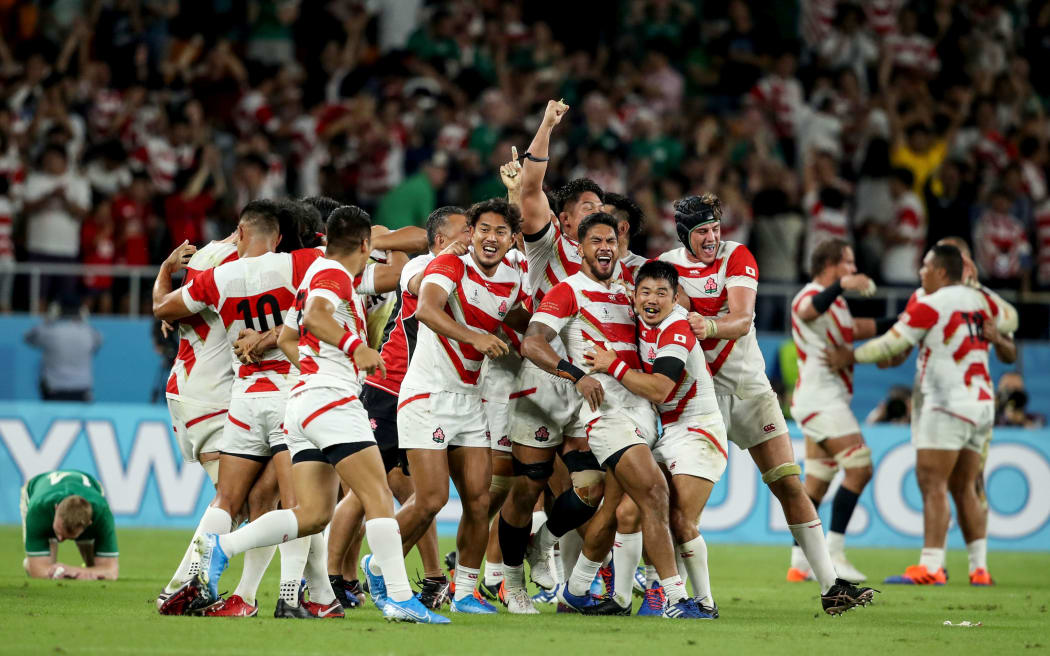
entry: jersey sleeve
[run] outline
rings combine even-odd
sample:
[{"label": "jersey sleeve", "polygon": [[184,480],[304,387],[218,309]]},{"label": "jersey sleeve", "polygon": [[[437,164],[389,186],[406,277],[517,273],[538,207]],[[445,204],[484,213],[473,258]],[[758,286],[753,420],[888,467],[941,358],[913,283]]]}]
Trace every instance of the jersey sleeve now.
[{"label": "jersey sleeve", "polygon": [[318,297],[326,300],[337,307],[344,301],[349,301],[354,292],[349,275],[344,271],[330,268],[319,271],[313,275],[308,287],[307,302],[311,298]]},{"label": "jersey sleeve", "polygon": [[578,309],[575,294],[569,284],[563,282],[554,286],[541,302],[533,314],[530,322],[539,322],[558,332],[566,325],[571,317],[577,313]]},{"label": "jersey sleeve", "polygon": [[98,513],[98,517],[94,519],[92,526],[94,530],[94,543],[95,556],[100,557],[109,557],[114,558],[119,556],[119,552],[114,519],[111,511],[106,504]]},{"label": "jersey sleeve", "polygon": [[908,305],[893,328],[910,342],[914,344],[919,342],[932,327],[937,323],[939,316],[936,310],[925,302],[914,298]]},{"label": "jersey sleeve", "polygon": [[375,272],[378,264],[374,262],[369,262],[365,267],[361,274],[356,277],[354,281],[354,292],[361,295],[368,296],[376,294],[375,287]]},{"label": "jersey sleeve", "polygon": [[189,283],[181,288],[182,299],[188,310],[195,314],[201,312],[204,308],[210,307],[217,310],[219,302],[219,291],[215,279],[215,268],[197,273]]},{"label": "jersey sleeve", "polygon": [[692,332],[691,328],[686,320],[678,320],[669,325],[660,334],[657,343],[656,359],[670,357],[686,363],[690,351],[696,343],[696,339]]},{"label": "jersey sleeve", "polygon": [[738,246],[730,255],[727,263],[725,288],[744,287],[757,291],[758,281],[758,270],[757,263],[752,253],[744,246]]},{"label": "jersey sleeve", "polygon": [[24,545],[26,555],[30,557],[50,555],[51,528],[54,518],[54,507],[49,511],[40,504],[34,504],[27,502],[26,512],[23,521]]},{"label": "jersey sleeve", "polygon": [[318,248],[305,248],[295,250],[290,253],[292,260],[292,277],[293,275],[292,287],[298,288],[305,276],[306,272],[316,259],[322,256],[322,251]]},{"label": "jersey sleeve", "polygon": [[437,257],[427,265],[423,279],[420,285],[420,290],[427,284],[435,284],[449,294],[457,287],[465,272],[464,262],[457,256],[452,254],[446,254]]}]

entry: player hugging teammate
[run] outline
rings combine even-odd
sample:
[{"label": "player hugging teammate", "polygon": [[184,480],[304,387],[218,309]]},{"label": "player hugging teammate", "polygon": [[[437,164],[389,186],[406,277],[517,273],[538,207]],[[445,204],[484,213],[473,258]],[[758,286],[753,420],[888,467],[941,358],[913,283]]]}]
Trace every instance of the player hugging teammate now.
[{"label": "player hugging teammate", "polygon": [[[644,556],[654,573],[639,614],[676,619],[718,618],[698,519],[727,465],[728,441],[748,451],[783,510],[829,615],[871,602],[873,591],[839,577],[809,492],[803,486],[779,405],[767,379],[753,328],[758,268],[746,246],[720,239],[721,204],[714,195],[690,196],[675,203],[675,220],[682,246],[649,263],[626,247],[641,225],[641,212],[628,197],[608,196],[590,179],[572,180],[549,199],[543,189],[551,135],[569,107],[551,100],[528,151],[500,168],[509,197],[433,212],[423,233],[376,230],[360,208],[322,203],[327,245],[304,243],[311,212],[281,224],[277,205],[250,204],[229,242],[200,249],[180,245],[158,277],[153,305],[158,318],[181,320],[189,351],[171,379],[183,391],[195,372],[213,371],[211,384],[232,390],[224,404],[173,400],[171,411],[188,459],[219,460],[216,497],[177,573],[157,603],[163,614],[255,615],[254,592],[275,546],[282,544],[282,585],[277,617],[340,617],[363,602],[355,563],[362,523],[371,553],[360,564],[372,601],[391,620],[446,624],[434,610],[493,615],[497,598],[514,614],[536,614],[535,601],[557,599],[566,609],[588,615],[630,615],[635,572]],[[434,520],[448,499],[450,478],[463,503],[452,582],[437,566]],[[806,293],[799,313],[809,322],[839,305],[838,291],[857,288],[836,252],[819,284],[832,291]],[[814,420],[811,438],[848,473],[865,465],[859,431],[837,432]],[[217,582],[232,555],[244,552],[247,583],[221,601]],[[422,553],[426,577],[417,596],[410,590],[402,556],[415,545]],[[369,320],[381,307],[387,324],[381,343],[369,344]],[[172,290],[170,276],[188,263],[193,267],[184,288]],[[546,591],[533,600],[526,592],[526,559],[531,579]],[[288,232],[300,237],[287,253],[274,253]],[[368,300],[390,291],[389,305]],[[597,581],[604,581],[604,594],[591,594]]]}]

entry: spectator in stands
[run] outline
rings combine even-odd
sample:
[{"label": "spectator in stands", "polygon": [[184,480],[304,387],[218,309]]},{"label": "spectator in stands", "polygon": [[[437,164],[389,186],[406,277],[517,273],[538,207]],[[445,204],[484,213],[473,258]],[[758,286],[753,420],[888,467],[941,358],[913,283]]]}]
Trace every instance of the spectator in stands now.
[{"label": "spectator in stands", "polygon": [[1011,426],[1025,428],[1040,428],[1044,426],[1046,421],[1044,416],[1027,412],[1028,396],[1022,375],[1018,372],[1007,372],[1001,376],[997,387],[996,404],[996,426]]},{"label": "spectator in stands", "polygon": [[383,197],[376,212],[377,223],[394,230],[407,226],[422,226],[430,212],[437,206],[437,190],[444,184],[448,174],[448,157],[442,152],[438,152],[415,174],[407,178]]},{"label": "spectator in stands", "polygon": [[87,315],[78,304],[67,299],[59,306],[52,306],[52,317],[33,327],[25,336],[26,343],[42,351],[40,378],[41,397],[46,401],[91,401],[93,388],[93,360],[102,343],[102,335],[87,322]]},{"label": "spectator in stands", "polygon": [[975,260],[980,271],[992,280],[993,285],[1017,288],[1026,280],[1030,268],[1031,248],[1024,223],[1011,213],[1011,196],[1004,187],[998,187],[990,193],[988,205],[979,216],[974,228]]},{"label": "spectator in stands", "polygon": [[880,423],[902,424],[907,425],[911,420],[911,403],[912,389],[906,386],[894,385],[889,391],[887,398],[880,402],[866,417],[865,423],[869,425]]},{"label": "spectator in stands", "polygon": [[898,168],[893,171],[890,183],[890,190],[894,205],[894,216],[883,232],[883,240],[885,247],[882,258],[882,280],[891,284],[914,286],[918,281],[918,269],[926,238],[926,226],[925,211],[919,198],[913,190],[914,175],[910,169]]}]

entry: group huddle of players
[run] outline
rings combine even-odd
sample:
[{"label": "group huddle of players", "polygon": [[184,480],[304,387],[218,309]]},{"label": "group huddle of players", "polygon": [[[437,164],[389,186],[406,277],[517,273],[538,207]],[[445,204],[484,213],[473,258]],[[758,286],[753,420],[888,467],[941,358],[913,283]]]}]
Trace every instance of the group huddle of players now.
[{"label": "group huddle of players", "polygon": [[[682,245],[651,262],[626,250],[642,214],[631,200],[605,193],[589,179],[573,180],[551,199],[542,191],[551,134],[569,107],[551,100],[528,151],[500,168],[509,197],[433,211],[424,229],[389,231],[371,226],[366,212],[325,199],[249,203],[233,236],[198,249],[183,243],[162,266],[152,293],[156,318],[179,322],[180,350],[167,389],[172,421],[186,460],[201,462],[216,485],[216,495],[173,577],[156,602],[161,614],[256,615],[256,590],[276,547],[282,551],[277,617],[341,617],[368,594],[387,619],[447,624],[435,610],[493,615],[497,599],[514,614],[535,614],[537,601],[553,601],[582,614],[629,615],[637,575],[645,596],[638,614],[684,619],[718,618],[698,518],[727,464],[727,439],[748,452],[781,505],[801,556],[792,566],[798,579],[817,578],[823,610],[834,615],[871,602],[873,590],[851,583],[836,524],[827,543],[814,504],[826,489],[808,485],[844,467],[854,506],[872,462],[849,408],[853,361],[890,361],[918,343],[929,436],[965,436],[955,452],[979,443],[985,428],[988,342],[973,327],[996,313],[988,295],[962,284],[962,257],[957,247],[936,246],[922,265],[926,296],[914,300],[889,332],[852,352],[853,337],[874,336],[876,321],[853,320],[840,295],[844,290],[871,291],[874,285],[853,270],[851,249],[844,241],[818,247],[812,282],[792,305],[802,371],[795,408],[813,454],[804,488],[778,401],[765,375],[753,323],[758,265],[745,245],[720,240],[721,203],[711,194],[678,200],[674,215]],[[448,501],[450,477],[462,503],[451,582],[438,559],[434,519]],[[230,558],[244,552],[243,576],[233,594],[220,599],[218,582]],[[418,594],[410,587],[403,556],[416,546],[425,569]],[[363,536],[372,552],[359,561],[365,587],[358,582],[358,554]],[[526,591],[525,560],[531,580],[545,591],[531,598]],[[186,268],[185,282],[173,290],[172,274]]]}]

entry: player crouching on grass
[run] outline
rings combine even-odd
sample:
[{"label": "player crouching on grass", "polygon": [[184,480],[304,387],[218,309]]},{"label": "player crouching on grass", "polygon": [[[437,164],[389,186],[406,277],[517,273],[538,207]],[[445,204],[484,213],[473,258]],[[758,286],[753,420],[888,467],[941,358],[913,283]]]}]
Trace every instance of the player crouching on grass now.
[{"label": "player crouching on grass", "polygon": [[313,263],[305,274],[296,294],[296,308],[290,316],[298,325],[285,324],[277,343],[300,370],[299,382],[289,396],[284,424],[292,457],[297,506],[270,512],[239,530],[224,535],[206,534],[197,539],[202,561],[199,587],[204,604],[218,599],[218,582],[231,556],[256,547],[282,543],[297,537],[311,536],[305,574],[310,597],[309,605],[313,617],[339,617],[344,615],[327,577],[326,546],[321,532],[333,516],[338,477],[360,498],[365,510],[365,528],[373,559],[386,578],[386,595],[383,613],[388,620],[428,623],[447,623],[448,619],[432,613],[412,595],[405,568],[391,494],[380,455],[359,396],[363,375],[384,367],[378,353],[366,345],[365,315],[362,300],[354,291],[352,281],[366,266],[370,251],[370,224],[368,214],[353,206],[336,209],[327,220],[327,254]]},{"label": "player crouching on grass", "polygon": [[[702,615],[713,618],[719,615],[711,592],[706,545],[697,528],[700,516],[714,485],[727,467],[727,440],[725,427],[716,401],[713,384],[700,343],[693,334],[684,309],[677,304],[678,274],[674,266],[667,262],[651,261],[641,266],[636,275],[634,306],[638,321],[641,369],[629,368],[613,351],[597,346],[585,357],[595,372],[610,373],[630,391],[652,402],[659,412],[663,430],[653,449],[653,455],[670,482],[670,526],[680,561],[693,584],[697,604]],[[631,558],[623,578],[618,569],[615,600],[630,613],[632,578],[641,556],[642,544],[639,526],[629,527],[619,526],[621,549],[631,545],[638,551]],[[637,535],[637,541],[621,539]]]},{"label": "player crouching on grass", "polygon": [[[26,557],[22,565],[31,578],[98,580],[117,580],[119,571],[117,541],[113,517],[99,482],[88,474],[74,470],[61,470],[38,475],[30,479],[21,490],[20,506]],[[86,566],[78,567],[57,562],[57,546],[60,541],[74,539]]]}]

